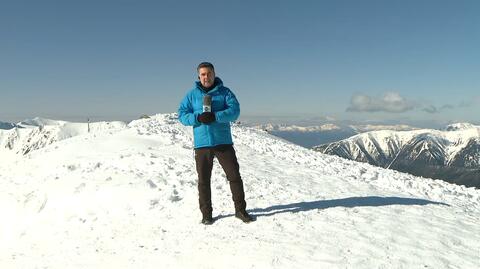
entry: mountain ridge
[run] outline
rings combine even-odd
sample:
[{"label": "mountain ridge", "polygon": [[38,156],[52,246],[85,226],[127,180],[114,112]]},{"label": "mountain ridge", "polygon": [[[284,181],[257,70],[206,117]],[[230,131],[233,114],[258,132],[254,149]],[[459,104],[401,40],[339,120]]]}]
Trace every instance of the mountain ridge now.
[{"label": "mountain ridge", "polygon": [[446,127],[444,131],[428,129],[424,129],[409,131],[376,131],[360,134],[337,142],[316,146],[314,150],[362,162],[366,162],[378,166],[397,170],[421,176],[439,178],[454,183],[470,186],[480,187],[480,127],[469,124],[454,124]]}]

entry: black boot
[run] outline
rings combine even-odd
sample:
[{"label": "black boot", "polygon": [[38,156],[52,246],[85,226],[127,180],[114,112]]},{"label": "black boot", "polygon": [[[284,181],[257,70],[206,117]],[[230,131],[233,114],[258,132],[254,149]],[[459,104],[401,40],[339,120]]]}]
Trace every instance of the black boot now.
[{"label": "black boot", "polygon": [[251,216],[245,211],[238,211],[235,213],[235,217],[241,220],[245,223],[248,223],[254,221],[254,218]]},{"label": "black boot", "polygon": [[201,221],[201,223],[205,225],[209,225],[213,224],[214,221],[211,215],[204,215]]}]

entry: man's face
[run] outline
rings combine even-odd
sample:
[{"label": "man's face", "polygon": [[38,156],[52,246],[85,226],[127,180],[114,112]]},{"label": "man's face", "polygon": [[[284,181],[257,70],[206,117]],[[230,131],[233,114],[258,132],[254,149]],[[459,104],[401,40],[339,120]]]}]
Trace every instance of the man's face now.
[{"label": "man's face", "polygon": [[211,87],[214,83],[215,76],[215,72],[210,68],[206,67],[203,67],[199,69],[198,72],[199,79],[203,87],[207,88]]}]

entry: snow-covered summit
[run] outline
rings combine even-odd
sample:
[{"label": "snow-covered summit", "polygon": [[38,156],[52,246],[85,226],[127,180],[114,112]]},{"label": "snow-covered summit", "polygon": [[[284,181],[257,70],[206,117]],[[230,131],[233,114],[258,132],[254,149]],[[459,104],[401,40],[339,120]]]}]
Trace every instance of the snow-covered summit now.
[{"label": "snow-covered summit", "polygon": [[453,124],[447,125],[445,128],[446,131],[455,131],[471,129],[476,129],[480,128],[480,126],[477,126],[470,123],[455,123]]},{"label": "snow-covered summit", "polygon": [[60,126],[65,124],[66,122],[67,121],[55,120],[38,117],[36,117],[32,119],[27,119],[17,123],[18,126],[27,127],[31,127],[50,126]]},{"label": "snow-covered summit", "polygon": [[401,124],[392,125],[376,124],[358,124],[354,125],[350,125],[351,128],[355,130],[359,133],[362,133],[372,131],[390,130],[397,131],[409,131],[413,130],[418,129],[409,125]]},{"label": "snow-covered summit", "polygon": [[14,128],[16,125],[12,123],[4,122],[0,121],[0,130],[6,130]]},{"label": "snow-covered summit", "polygon": [[309,132],[313,132],[328,131],[337,130],[341,129],[341,127],[337,125],[333,124],[324,124],[316,126],[300,126],[296,125],[278,124],[274,124],[270,123],[268,124],[264,124],[256,126],[254,127],[258,129],[262,129],[268,131],[282,131]]},{"label": "snow-covered summit", "polygon": [[175,114],[158,114],[149,119],[136,120],[123,127],[101,132],[84,133],[56,142],[0,164],[0,211],[2,215],[0,246],[0,268],[227,268],[390,268],[477,268],[478,259],[480,191],[429,179],[421,178],[327,155],[282,141],[262,131],[234,124],[232,131],[246,193],[247,207],[257,221],[247,225],[234,218],[230,191],[223,172],[216,162],[212,175],[212,188],[215,223],[211,226],[200,225],[191,127],[179,125]]},{"label": "snow-covered summit", "polygon": [[275,124],[269,123],[255,126],[255,128],[271,131],[294,132],[322,132],[342,130],[353,130],[358,133],[361,133],[371,131],[388,130],[403,131],[407,131],[419,129],[408,125],[401,124],[395,125],[368,124],[347,124],[349,125],[343,124],[328,123],[324,124],[311,126],[303,126],[283,124]]},{"label": "snow-covered summit", "polygon": [[110,122],[77,123],[39,118],[38,117],[30,120],[26,120],[14,125],[12,129],[0,130],[0,160],[11,157],[16,154],[21,154],[25,155],[33,150],[39,149],[58,141],[62,140],[90,132],[94,133],[116,129],[120,129],[125,128],[126,124],[120,121]]}]

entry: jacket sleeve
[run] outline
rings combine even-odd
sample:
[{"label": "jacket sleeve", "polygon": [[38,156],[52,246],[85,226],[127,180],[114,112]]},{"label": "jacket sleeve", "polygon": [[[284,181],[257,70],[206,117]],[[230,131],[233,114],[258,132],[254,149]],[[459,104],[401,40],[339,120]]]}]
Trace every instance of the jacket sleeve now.
[{"label": "jacket sleeve", "polygon": [[181,123],[186,126],[190,126],[199,125],[200,123],[197,119],[198,113],[194,113],[193,109],[192,100],[191,101],[192,96],[189,92],[183,99],[180,104],[178,111],[178,118]]},{"label": "jacket sleeve", "polygon": [[219,111],[215,112],[215,117],[217,122],[225,123],[230,122],[237,120],[240,114],[240,106],[238,101],[235,95],[229,89],[225,97],[226,99],[226,104],[227,108],[221,111]]}]

